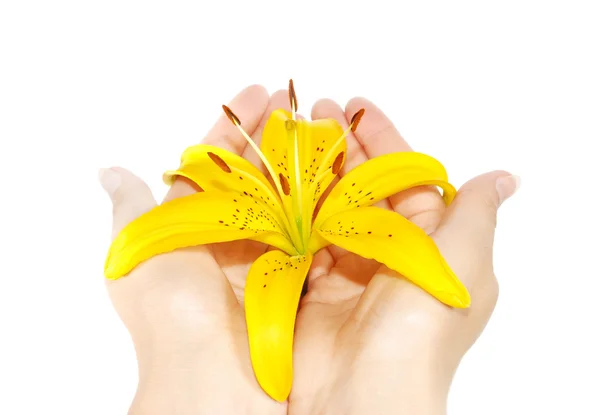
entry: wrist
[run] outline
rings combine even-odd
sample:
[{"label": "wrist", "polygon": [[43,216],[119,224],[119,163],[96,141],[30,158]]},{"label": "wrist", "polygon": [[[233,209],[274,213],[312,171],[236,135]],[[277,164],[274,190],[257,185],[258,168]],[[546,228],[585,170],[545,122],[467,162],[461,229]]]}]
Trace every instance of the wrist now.
[{"label": "wrist", "polygon": [[279,415],[286,413],[286,406],[270,399],[262,390],[256,381],[249,365],[243,365],[239,358],[231,359],[231,344],[224,344],[216,339],[212,345],[204,345],[193,348],[186,346],[178,347],[172,344],[167,345],[163,344],[138,350],[139,381],[137,391],[129,412],[130,415],[146,415],[178,413],[187,414],[202,414],[237,413]]},{"label": "wrist", "polygon": [[359,356],[349,368],[333,372],[340,374],[329,383],[331,392],[320,395],[328,397],[323,401],[313,406],[310,413],[323,414],[338,413],[351,414],[364,414],[368,413],[414,415],[442,415],[446,413],[447,397],[454,370],[447,365],[422,353],[403,358],[385,358],[381,356]]}]

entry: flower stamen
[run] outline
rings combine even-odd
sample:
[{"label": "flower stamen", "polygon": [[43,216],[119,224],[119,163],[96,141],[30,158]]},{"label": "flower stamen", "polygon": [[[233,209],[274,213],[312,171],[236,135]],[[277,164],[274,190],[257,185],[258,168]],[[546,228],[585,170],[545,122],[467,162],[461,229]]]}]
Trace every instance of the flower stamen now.
[{"label": "flower stamen", "polygon": [[248,135],[242,127],[239,119],[228,106],[222,105],[223,110],[232,123],[236,126],[246,140],[260,157],[263,163],[267,169],[282,198],[285,194],[279,182],[278,177],[275,173],[274,170],[260,149],[256,144],[252,138]]},{"label": "flower stamen", "polygon": [[364,115],[365,110],[366,109],[362,108],[357,112],[355,113],[351,119],[350,127],[352,132],[355,132],[363,115]]},{"label": "flower stamen", "polygon": [[329,157],[331,157],[334,150],[339,145],[341,141],[345,139],[349,132],[355,132],[363,115],[365,111],[364,108],[362,108],[352,116],[351,121],[349,127],[345,130],[341,136],[330,149],[324,160],[328,160]]},{"label": "flower stamen", "polygon": [[[328,167],[329,161],[338,147],[351,131],[355,132],[365,111],[364,108],[362,108],[354,114],[351,119],[349,127],[347,128],[333,145],[324,157],[323,162],[319,167],[316,172],[316,177],[312,185],[315,186],[322,181],[324,177],[328,174]],[[334,161],[334,165],[337,161],[339,164],[336,168],[336,172],[333,174],[337,174],[341,168],[341,163],[343,160],[343,158],[338,161],[337,157],[341,157],[339,153]],[[333,171],[333,164],[332,166],[332,173]]]},{"label": "flower stamen", "polygon": [[337,156],[332,165],[332,172],[335,176],[340,170],[343,162],[344,157],[344,153],[342,150]]},{"label": "flower stamen", "polygon": [[290,106],[292,111],[292,120],[296,121],[296,114],[298,107],[297,99],[292,79],[289,80],[288,93],[290,102]]},{"label": "flower stamen", "polygon": [[219,156],[211,152],[206,153],[212,161],[220,168],[227,173],[231,173],[232,171],[228,164]]},{"label": "flower stamen", "polygon": [[237,127],[241,125],[241,123],[239,119],[228,106],[224,105],[222,105],[222,107],[226,115],[233,124]]},{"label": "flower stamen", "polygon": [[282,187],[283,191],[285,195],[289,195],[290,193],[290,188],[289,183],[286,178],[281,172],[279,175],[280,183]]}]

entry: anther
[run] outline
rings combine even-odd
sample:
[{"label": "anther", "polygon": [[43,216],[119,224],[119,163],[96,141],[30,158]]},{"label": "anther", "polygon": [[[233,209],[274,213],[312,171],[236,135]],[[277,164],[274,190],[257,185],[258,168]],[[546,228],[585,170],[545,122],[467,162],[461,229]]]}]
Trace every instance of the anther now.
[{"label": "anther", "polygon": [[344,157],[344,153],[342,150],[337,156],[332,166],[332,173],[335,175],[339,172],[342,166]]},{"label": "anther", "polygon": [[289,89],[288,87],[290,105],[292,110],[292,112],[296,112],[298,110],[298,106],[297,99],[292,79],[290,79],[289,82]]},{"label": "anther", "polygon": [[242,125],[239,119],[228,106],[224,105],[222,105],[222,107],[225,113],[232,123],[236,126]]},{"label": "anther", "polygon": [[352,116],[351,121],[351,130],[352,132],[356,131],[357,128],[361,119],[364,114],[365,111],[364,108],[362,108]]},{"label": "anther", "polygon": [[211,152],[207,152],[208,155],[214,163],[224,171],[230,174],[232,170],[230,168],[227,164],[222,158],[215,154]]},{"label": "anther", "polygon": [[285,176],[282,175],[284,174],[279,173],[279,177],[281,186],[283,191],[286,196],[290,194],[290,188],[289,183]]}]

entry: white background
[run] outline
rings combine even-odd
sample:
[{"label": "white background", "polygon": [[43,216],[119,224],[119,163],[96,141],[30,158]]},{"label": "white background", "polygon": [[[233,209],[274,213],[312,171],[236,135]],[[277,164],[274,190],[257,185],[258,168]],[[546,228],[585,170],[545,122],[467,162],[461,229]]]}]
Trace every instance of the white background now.
[{"label": "white background", "polygon": [[495,268],[501,284],[500,303],[487,329],[460,366],[450,394],[449,414],[598,414],[600,385],[599,234],[597,193],[600,128],[600,16],[592,1],[424,2],[335,2],[229,1],[219,2],[45,1],[3,0],[0,4],[0,165],[2,182],[0,226],[0,414],[124,414],[136,389],[137,373],[133,347],[105,292],[102,273],[111,224],[111,206],[96,180],[97,168],[122,164],[147,180],[159,198],[166,190],[161,181],[162,170],[177,166],[182,149],[199,141],[221,111],[219,106],[248,84],[263,83],[271,92],[286,87],[288,78],[294,77],[302,111],[320,97],[331,97],[343,104],[354,95],[363,95],[381,105],[416,150],[432,154],[446,165],[452,182],[458,186],[477,173],[503,168],[523,177],[521,191],[501,207],[497,235]]}]

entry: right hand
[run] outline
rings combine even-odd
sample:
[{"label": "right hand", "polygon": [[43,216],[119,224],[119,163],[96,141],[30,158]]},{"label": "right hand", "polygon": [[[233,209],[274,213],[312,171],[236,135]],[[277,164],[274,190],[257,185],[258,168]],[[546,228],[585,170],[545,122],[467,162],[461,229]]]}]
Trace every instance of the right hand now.
[{"label": "right hand", "polygon": [[[492,269],[492,249],[497,209],[502,201],[516,191],[517,183],[509,173],[498,171],[479,176],[463,186],[452,204],[447,209],[438,191],[430,188],[416,188],[392,197],[380,205],[406,217],[427,231],[436,242],[442,254],[472,295],[472,303],[469,309],[454,309],[446,306],[387,267],[336,248],[328,248],[319,253],[309,277],[308,294],[303,298],[297,321],[294,348],[295,377],[290,401],[291,414],[445,414],[446,396],[455,370],[463,356],[482,331],[494,308],[498,293],[498,285]],[[370,158],[393,152],[411,150],[387,117],[371,102],[361,98],[351,100],[344,111],[331,100],[319,101],[313,108],[313,118],[335,118],[344,128],[358,108],[365,108],[365,114],[355,134],[348,137],[348,160],[341,174]]]}]

